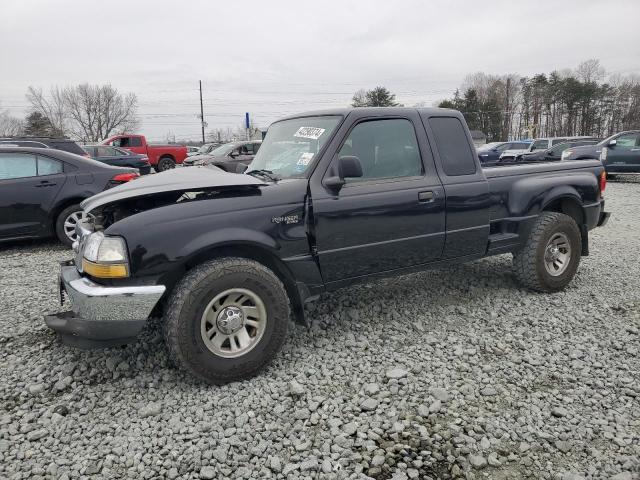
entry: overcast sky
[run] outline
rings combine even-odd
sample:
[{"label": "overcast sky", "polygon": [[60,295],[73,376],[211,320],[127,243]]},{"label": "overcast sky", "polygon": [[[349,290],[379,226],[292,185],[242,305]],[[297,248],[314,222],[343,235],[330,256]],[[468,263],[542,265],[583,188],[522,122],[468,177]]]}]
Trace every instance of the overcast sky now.
[{"label": "overcast sky", "polygon": [[123,92],[134,92],[138,97],[142,132],[159,141],[170,131],[179,139],[199,136],[198,79],[203,81],[205,116],[210,128],[239,126],[248,110],[258,126],[265,127],[280,116],[311,109],[348,105],[355,90],[383,85],[389,88],[405,106],[449,97],[467,74],[478,71],[497,74],[514,73],[525,75],[573,67],[585,59],[598,58],[608,72],[640,74],[640,0],[512,1],[325,0],[321,1],[168,1],[4,0],[0,9],[0,105],[16,116],[23,116],[28,106],[24,94],[28,86],[70,85],[85,82],[100,84],[110,83]]}]

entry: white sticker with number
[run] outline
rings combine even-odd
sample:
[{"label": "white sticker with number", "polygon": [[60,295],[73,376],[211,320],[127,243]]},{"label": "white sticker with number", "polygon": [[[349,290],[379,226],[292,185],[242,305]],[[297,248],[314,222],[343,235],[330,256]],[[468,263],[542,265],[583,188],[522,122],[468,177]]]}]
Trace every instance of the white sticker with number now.
[{"label": "white sticker with number", "polygon": [[307,166],[311,161],[314,155],[315,154],[310,152],[308,153],[302,153],[300,157],[297,162],[297,165],[302,166]]},{"label": "white sticker with number", "polygon": [[294,137],[304,138],[316,140],[325,132],[325,129],[314,127],[300,127],[294,135]]}]

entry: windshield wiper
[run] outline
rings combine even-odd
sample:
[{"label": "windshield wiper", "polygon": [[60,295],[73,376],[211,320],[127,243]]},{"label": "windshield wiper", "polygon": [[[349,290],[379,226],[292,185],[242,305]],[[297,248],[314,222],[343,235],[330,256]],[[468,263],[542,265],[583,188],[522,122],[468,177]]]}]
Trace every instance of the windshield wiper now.
[{"label": "windshield wiper", "polygon": [[275,182],[276,181],[280,180],[280,177],[276,174],[270,170],[264,169],[257,169],[246,172],[247,175],[258,176],[266,177]]}]

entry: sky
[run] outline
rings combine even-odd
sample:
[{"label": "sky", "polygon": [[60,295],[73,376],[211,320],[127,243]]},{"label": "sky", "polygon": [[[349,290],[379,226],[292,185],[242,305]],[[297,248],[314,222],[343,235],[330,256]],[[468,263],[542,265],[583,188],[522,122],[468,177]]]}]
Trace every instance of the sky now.
[{"label": "sky", "polygon": [[45,89],[83,83],[110,84],[123,93],[134,92],[139,102],[140,132],[157,141],[173,135],[177,140],[200,137],[198,80],[202,80],[205,118],[209,129],[241,126],[248,111],[255,125],[264,128],[279,117],[307,110],[348,106],[355,91],[383,85],[396,94],[398,101],[408,106],[423,102],[428,105],[450,96],[470,72],[528,75],[576,67],[583,59],[598,58],[609,73],[640,74],[640,0],[475,1],[471,0],[435,1],[402,0],[246,1],[138,0],[99,2],[80,0],[3,0],[0,12],[0,107],[21,118],[29,110],[25,92],[30,85]]}]

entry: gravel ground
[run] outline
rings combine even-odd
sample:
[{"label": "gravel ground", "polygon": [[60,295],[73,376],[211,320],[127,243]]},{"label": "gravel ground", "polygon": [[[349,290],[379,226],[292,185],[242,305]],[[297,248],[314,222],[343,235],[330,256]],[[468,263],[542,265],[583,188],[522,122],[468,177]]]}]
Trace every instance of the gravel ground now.
[{"label": "gravel ground", "polygon": [[57,310],[55,281],[58,260],[70,258],[69,251],[48,241],[0,247],[0,478],[367,478],[547,478],[560,479],[599,478],[627,480],[640,478],[640,190],[639,183],[610,183],[606,193],[608,209],[615,213],[607,226],[592,233],[592,256],[584,260],[572,285],[563,294],[543,295],[519,289],[510,272],[510,257],[502,256],[455,267],[386,280],[326,295],[311,310],[312,328],[294,327],[284,349],[270,368],[253,380],[215,388],[199,384],[170,367],[156,324],[150,326],[138,342],[125,348],[85,352],[62,346],[43,324],[42,314]]}]

